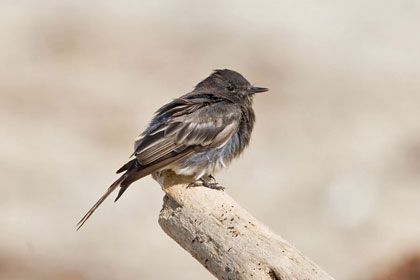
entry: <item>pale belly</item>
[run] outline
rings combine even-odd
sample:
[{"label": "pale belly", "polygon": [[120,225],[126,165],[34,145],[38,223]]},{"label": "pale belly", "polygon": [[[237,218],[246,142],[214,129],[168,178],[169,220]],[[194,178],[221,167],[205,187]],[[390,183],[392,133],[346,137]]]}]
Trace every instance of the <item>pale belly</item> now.
[{"label": "pale belly", "polygon": [[233,158],[239,155],[248,141],[244,141],[239,137],[239,133],[235,133],[225,144],[219,147],[210,149],[193,155],[179,162],[173,164],[165,168],[174,171],[177,175],[194,176],[196,180],[204,176],[213,175],[221,169],[227,167]]},{"label": "pale belly", "polygon": [[204,152],[198,153],[189,157],[178,163],[172,165],[165,169],[170,169],[174,171],[177,175],[194,176],[196,180],[208,175],[214,174],[221,169],[226,167],[223,151],[220,149],[216,150],[212,150]]}]

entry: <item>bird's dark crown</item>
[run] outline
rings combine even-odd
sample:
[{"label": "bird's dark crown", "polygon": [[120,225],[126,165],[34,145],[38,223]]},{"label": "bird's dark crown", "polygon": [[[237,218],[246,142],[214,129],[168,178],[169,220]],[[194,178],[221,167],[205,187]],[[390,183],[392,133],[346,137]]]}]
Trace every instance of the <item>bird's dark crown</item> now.
[{"label": "bird's dark crown", "polygon": [[252,88],[251,84],[239,73],[228,69],[221,70],[216,70],[208,77],[199,83],[195,88],[197,90],[202,91],[200,90],[208,91],[225,95],[247,95],[248,91]]}]

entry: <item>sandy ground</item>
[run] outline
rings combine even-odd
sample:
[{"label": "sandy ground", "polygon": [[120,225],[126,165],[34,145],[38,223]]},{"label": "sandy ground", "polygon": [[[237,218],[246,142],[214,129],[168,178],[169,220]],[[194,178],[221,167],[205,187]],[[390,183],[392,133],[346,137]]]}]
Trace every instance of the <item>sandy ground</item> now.
[{"label": "sandy ground", "polygon": [[213,69],[230,68],[240,72],[256,85],[270,87],[270,92],[254,99],[258,122],[248,151],[226,171],[217,175],[218,180],[237,201],[276,232],[294,244],[337,279],[368,279],[404,256],[420,250],[420,32],[420,3],[410,0],[390,2],[374,1],[243,1],[122,1],[111,3],[100,1],[26,1],[0,2],[0,130],[0,172],[2,180],[0,202],[0,279],[214,279],[207,271],[161,231],[156,222],[164,194],[150,177],[135,183],[116,204],[107,200],[81,231],[75,232],[75,224],[116,177],[114,173],[132,152],[133,139],[143,130],[158,106],[190,90]]}]

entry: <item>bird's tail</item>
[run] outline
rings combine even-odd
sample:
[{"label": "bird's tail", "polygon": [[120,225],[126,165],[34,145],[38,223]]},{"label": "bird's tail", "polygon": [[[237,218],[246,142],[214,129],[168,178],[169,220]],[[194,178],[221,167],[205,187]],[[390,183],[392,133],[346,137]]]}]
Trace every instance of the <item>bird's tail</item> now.
[{"label": "bird's tail", "polygon": [[136,159],[133,159],[117,171],[117,173],[121,172],[126,170],[126,172],[119,178],[109,187],[105,193],[91,208],[76,225],[76,230],[79,230],[89,218],[102,203],[114,190],[120,186],[121,188],[115,200],[116,202],[128,187],[134,180],[131,179],[135,173],[137,178],[143,176],[138,176],[139,170],[141,174],[142,173]]}]

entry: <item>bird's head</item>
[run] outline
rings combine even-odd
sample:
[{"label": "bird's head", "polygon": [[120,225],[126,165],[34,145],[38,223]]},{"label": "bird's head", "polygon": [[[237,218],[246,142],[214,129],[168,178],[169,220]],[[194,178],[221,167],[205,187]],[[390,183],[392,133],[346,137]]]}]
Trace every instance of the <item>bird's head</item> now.
[{"label": "bird's head", "polygon": [[264,92],[269,90],[267,88],[257,87],[252,86],[242,75],[237,72],[227,69],[222,70],[216,70],[208,77],[198,84],[195,89],[199,91],[206,91],[219,96],[228,98],[236,100],[250,100],[255,93]]}]

